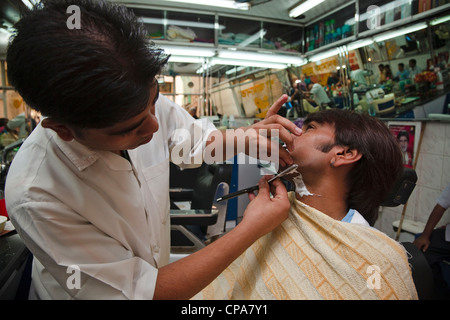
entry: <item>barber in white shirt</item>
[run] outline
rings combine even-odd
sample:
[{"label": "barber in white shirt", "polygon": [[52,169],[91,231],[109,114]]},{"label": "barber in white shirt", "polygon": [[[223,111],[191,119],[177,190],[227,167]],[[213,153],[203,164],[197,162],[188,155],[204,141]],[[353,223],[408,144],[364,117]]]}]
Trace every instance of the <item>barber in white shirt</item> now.
[{"label": "barber in white shirt", "polygon": [[[168,265],[169,247],[169,221],[168,176],[171,151],[184,141],[173,135],[177,129],[184,128],[191,134],[189,157],[194,158],[203,153],[205,146],[223,147],[228,141],[204,120],[195,120],[184,110],[161,95],[155,78],[169,58],[145,41],[146,30],[127,9],[100,1],[84,1],[73,0],[47,3],[26,14],[16,26],[17,30],[8,49],[7,58],[10,81],[26,102],[45,117],[19,150],[9,171],[6,188],[7,210],[16,229],[34,256],[33,275],[33,294],[42,299],[189,299],[210,282],[260,236],[270,231],[287,218],[289,206],[286,189],[278,180],[270,188],[265,179],[261,180],[258,196],[250,195],[251,201],[240,224],[229,233],[200,251]],[[279,108],[287,100],[285,95],[277,101],[268,112],[268,118],[250,129],[277,129],[282,139],[290,149],[295,136],[301,134],[291,122],[275,115]],[[68,28],[66,11],[69,3],[78,7],[81,15],[81,28]],[[280,146],[257,135],[251,143],[266,144],[272,151]],[[286,165],[292,161],[287,151],[280,148],[280,161]],[[80,282],[70,283],[70,270],[80,270]]]}]

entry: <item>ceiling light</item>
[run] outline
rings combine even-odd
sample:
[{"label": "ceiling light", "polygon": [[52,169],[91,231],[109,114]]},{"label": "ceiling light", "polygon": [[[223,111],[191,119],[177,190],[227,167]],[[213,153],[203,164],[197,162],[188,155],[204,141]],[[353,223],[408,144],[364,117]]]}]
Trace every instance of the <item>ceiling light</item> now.
[{"label": "ceiling light", "polygon": [[164,49],[165,53],[177,56],[184,56],[205,57],[211,57],[215,55],[215,51],[214,48],[191,47],[177,46],[168,46],[164,45],[160,48]]},{"label": "ceiling light", "polygon": [[326,0],[306,0],[306,1],[300,4],[289,11],[289,16],[292,18],[294,18],[302,14],[316,6],[325,1]]},{"label": "ceiling light", "polygon": [[427,24],[424,22],[401,29],[389,32],[377,36],[373,39],[377,42],[380,42],[400,36],[407,34],[427,28]]},{"label": "ceiling light", "polygon": [[294,65],[301,65],[305,64],[305,60],[298,56],[278,54],[267,54],[255,52],[241,51],[224,50],[220,50],[217,55],[221,58],[230,59],[244,60],[265,62],[274,63],[278,63]]},{"label": "ceiling light", "polygon": [[247,3],[239,3],[234,1],[226,0],[167,0],[165,1],[177,2],[193,4],[198,5],[203,5],[220,7],[224,8],[233,9],[248,10],[249,8],[249,4]]},{"label": "ceiling light", "polygon": [[432,20],[432,21],[429,23],[433,26],[450,20],[450,15],[449,15],[447,16],[446,16]]},{"label": "ceiling light", "polygon": [[371,39],[363,39],[365,40],[361,40],[354,42],[350,43],[347,45],[347,49],[348,51],[355,50],[359,48],[367,46],[372,44],[373,42],[373,40]]},{"label": "ceiling light", "polygon": [[32,9],[34,5],[39,3],[41,1],[39,0],[22,0],[23,3],[30,9]]},{"label": "ceiling light", "polygon": [[213,23],[198,22],[192,21],[175,20],[171,19],[166,19],[168,20],[158,18],[154,18],[142,17],[141,20],[144,23],[148,24],[169,25],[173,25],[189,27],[200,28],[215,29],[216,27],[220,30],[224,30],[226,26]]},{"label": "ceiling light", "polygon": [[211,60],[211,65],[226,65],[241,66],[256,67],[267,68],[280,69],[284,69],[288,66],[286,64],[273,62],[255,61],[249,60],[235,59],[213,58]]},{"label": "ceiling light", "polygon": [[169,62],[188,63],[193,63],[197,64],[199,63],[203,63],[204,58],[196,56],[185,56],[175,55],[171,55],[169,59]]},{"label": "ceiling light", "polygon": [[311,62],[315,62],[331,57],[339,54],[340,52],[340,50],[336,48],[313,56],[309,59]]}]

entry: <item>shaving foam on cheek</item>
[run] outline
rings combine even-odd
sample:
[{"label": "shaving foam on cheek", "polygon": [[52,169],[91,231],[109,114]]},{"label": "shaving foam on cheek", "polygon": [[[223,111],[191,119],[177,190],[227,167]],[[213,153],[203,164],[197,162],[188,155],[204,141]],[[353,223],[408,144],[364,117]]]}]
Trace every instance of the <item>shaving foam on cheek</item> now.
[{"label": "shaving foam on cheek", "polygon": [[299,194],[301,197],[305,196],[309,196],[313,195],[313,194],[309,192],[303,180],[303,178],[301,174],[296,170],[295,172],[299,174],[293,178],[292,181],[294,182],[295,186],[295,192]]}]

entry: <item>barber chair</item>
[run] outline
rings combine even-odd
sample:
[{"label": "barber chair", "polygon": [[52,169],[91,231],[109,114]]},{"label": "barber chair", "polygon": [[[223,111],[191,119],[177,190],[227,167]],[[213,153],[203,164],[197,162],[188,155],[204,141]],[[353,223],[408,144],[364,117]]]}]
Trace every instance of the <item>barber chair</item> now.
[{"label": "barber chair", "polygon": [[422,251],[410,242],[402,242],[402,244],[405,248],[408,253],[408,259],[411,269],[412,273],[412,277],[417,291],[419,300],[430,300],[438,298],[435,293],[434,283],[432,271]]},{"label": "barber chair", "polygon": [[[215,199],[223,195],[228,194],[231,181],[232,171],[232,164],[208,164],[204,163],[201,167],[194,169],[188,169],[182,170],[177,166],[171,164],[170,173],[170,187],[171,209],[170,213],[171,221],[171,249],[172,253],[191,253],[205,246],[206,243],[213,241],[219,237],[224,232],[225,228],[227,209],[227,200],[216,204]],[[178,203],[189,203],[188,208],[179,207]]]},{"label": "barber chair", "polygon": [[[422,251],[417,248],[410,242],[400,242],[405,248],[408,253],[408,260],[411,268],[413,280],[420,300],[436,299],[432,271]],[[406,204],[410,196],[416,185],[417,179],[417,175],[414,169],[408,168],[404,168],[403,172],[400,178],[395,182],[393,187],[387,197],[382,202],[381,206],[390,207],[394,207]]]},{"label": "barber chair", "polygon": [[[171,253],[184,255],[192,253],[202,248],[207,244],[214,241],[224,234],[226,221],[227,201],[217,202],[214,200],[229,193],[229,186],[226,182],[222,182],[217,185],[213,203],[210,210],[197,210],[193,209],[187,210],[170,210],[171,226]],[[206,227],[206,233],[201,240],[190,227],[199,226]]]},{"label": "barber chair", "polygon": [[230,185],[231,181],[233,164],[209,164],[203,163],[200,167],[191,169],[182,169],[170,162],[170,190],[171,210],[182,209],[177,203],[189,202],[190,209],[205,210],[210,210],[214,199],[214,194],[219,183],[224,182]]},{"label": "barber chair", "polygon": [[417,175],[414,169],[408,168],[404,168],[401,176],[395,183],[387,197],[382,202],[381,206],[388,207],[395,207],[401,204],[405,204],[409,198],[416,185],[417,179]]}]

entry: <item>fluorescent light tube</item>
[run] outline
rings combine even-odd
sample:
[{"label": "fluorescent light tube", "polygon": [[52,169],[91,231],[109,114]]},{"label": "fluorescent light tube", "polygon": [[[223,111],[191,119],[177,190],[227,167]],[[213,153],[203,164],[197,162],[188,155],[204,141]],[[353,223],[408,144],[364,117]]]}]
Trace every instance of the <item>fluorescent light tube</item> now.
[{"label": "fluorescent light tube", "polygon": [[427,27],[427,24],[424,22],[401,29],[385,33],[374,37],[375,42],[380,42],[400,36],[424,29]]},{"label": "fluorescent light tube", "polygon": [[337,55],[340,53],[340,50],[336,48],[313,56],[309,59],[312,62],[316,62],[321,60],[324,59]]},{"label": "fluorescent light tube", "polygon": [[249,4],[247,3],[238,3],[233,1],[221,0],[167,0],[165,1],[177,2],[193,4],[199,5],[203,5],[220,7],[232,9],[248,10],[249,8]]},{"label": "fluorescent light tube", "polygon": [[171,55],[169,59],[169,62],[173,62],[188,63],[203,63],[203,59],[205,58],[194,56],[187,56]]},{"label": "fluorescent light tube", "polygon": [[41,1],[39,0],[22,0],[22,1],[26,7],[27,6],[30,9],[34,8],[33,7],[33,5],[35,5],[39,3]]},{"label": "fluorescent light tube", "polygon": [[300,57],[287,55],[277,54],[268,54],[253,52],[249,52],[226,50],[219,50],[218,54],[220,58],[242,60],[257,61],[273,63],[280,63],[285,64],[300,65],[305,64],[305,60]]},{"label": "fluorescent light tube", "polygon": [[284,69],[288,66],[285,64],[272,62],[254,61],[250,60],[232,59],[216,58],[212,58],[211,61],[211,65],[218,65],[216,64],[225,65],[241,66],[256,67],[267,68],[280,69]]},{"label": "fluorescent light tube", "polygon": [[447,16],[446,16],[432,20],[432,21],[429,23],[433,26],[450,20],[450,15],[449,15]]},{"label": "fluorescent light tube", "polygon": [[215,50],[212,48],[190,47],[176,46],[161,46],[162,49],[164,49],[165,53],[178,56],[184,56],[205,57],[211,57],[215,55]]},{"label": "fluorescent light tube", "polygon": [[[214,29],[216,27],[215,23],[196,22],[194,21],[187,21],[168,19],[164,21],[164,19],[160,18],[154,18],[142,17],[141,20],[143,23],[165,25],[163,24],[169,25],[173,24],[173,25],[189,27],[200,28]],[[219,25],[217,24],[219,30],[221,30],[225,29],[225,25]]]},{"label": "fluorescent light tube", "polygon": [[325,1],[326,0],[308,0],[295,7],[289,11],[289,16],[293,18],[294,18],[302,14],[316,6]]},{"label": "fluorescent light tube", "polygon": [[374,41],[371,39],[363,39],[365,40],[361,40],[354,42],[353,42],[347,45],[347,49],[348,51],[355,50],[359,48],[367,46],[373,43]]}]

